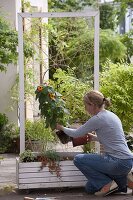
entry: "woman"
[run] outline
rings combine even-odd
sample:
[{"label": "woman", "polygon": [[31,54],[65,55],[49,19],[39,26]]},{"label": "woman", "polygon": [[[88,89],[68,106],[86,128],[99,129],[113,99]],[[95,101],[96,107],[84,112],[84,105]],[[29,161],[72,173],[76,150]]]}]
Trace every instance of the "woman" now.
[{"label": "woman", "polygon": [[[133,177],[131,171],[132,167],[133,155],[130,151],[127,145],[125,138],[124,133],[120,119],[114,113],[109,111],[104,108],[110,106],[110,102],[109,99],[105,98],[102,93],[98,92],[99,91],[92,90],[84,96],[84,103],[86,111],[91,115],[91,118],[83,125],[76,129],[66,128],[61,125],[57,124],[57,129],[65,132],[69,136],[75,138],[83,136],[88,133],[89,138],[90,136],[90,141],[99,141],[103,145],[104,151],[103,155],[93,153],[76,155],[74,159],[74,163],[79,170],[85,175],[88,181],[86,185],[86,189],[87,193],[94,194],[98,196],[105,196],[115,191],[126,192],[128,186],[133,190]],[[93,131],[95,131],[96,135],[92,134]]]}]

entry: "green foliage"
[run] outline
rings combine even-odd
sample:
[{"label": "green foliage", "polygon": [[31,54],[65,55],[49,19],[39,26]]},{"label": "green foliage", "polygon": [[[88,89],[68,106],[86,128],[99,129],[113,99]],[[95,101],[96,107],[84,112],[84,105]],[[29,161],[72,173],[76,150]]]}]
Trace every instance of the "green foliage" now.
[{"label": "green foliage", "polygon": [[[59,19],[55,20],[55,19],[50,21],[50,23],[52,27],[50,30],[50,36],[49,40],[50,48],[49,50],[50,58],[50,78],[52,78],[51,73],[52,71],[52,75],[56,70],[56,68],[61,68],[66,71],[68,66],[73,67],[77,66],[76,67],[75,72],[79,78],[80,76],[81,78],[81,72],[83,75],[83,71],[85,71],[84,73],[89,70],[86,70],[86,64],[88,69],[89,68],[87,64],[88,64],[88,60],[87,57],[89,57],[89,54],[93,54],[93,46],[92,39],[93,41],[92,34],[89,34],[88,26],[87,22],[83,19],[67,18],[68,19],[65,18],[60,20]],[[86,47],[88,51],[88,55],[86,52]],[[79,69],[84,69],[85,70],[81,70]],[[92,57],[91,55],[91,59],[93,59]],[[89,36],[90,40],[88,38]]]},{"label": "green foliage", "polygon": [[1,132],[4,127],[8,122],[8,116],[7,118],[6,114],[2,113],[0,113],[0,130]]},{"label": "green foliage", "polygon": [[[93,41],[94,39],[94,35],[93,30],[87,32],[87,29],[85,32],[78,36],[78,38],[74,38],[68,42],[68,46],[69,50],[68,49],[68,54],[71,59],[71,63],[68,65],[71,67],[76,66],[75,69],[77,77],[80,78],[81,75],[89,74],[90,76],[93,72],[93,68],[92,68],[94,61],[94,45]],[[126,48],[122,42],[121,41],[121,37],[112,31],[108,29],[109,30],[101,30],[100,33],[100,64],[102,65],[109,59],[113,62],[117,62],[124,59],[126,56]],[[71,58],[71,56],[72,55],[74,55],[74,57]],[[87,50],[88,54],[87,56],[86,52]],[[80,64],[80,65],[78,64],[79,62]],[[80,45],[80,49],[79,47]],[[82,59],[82,63],[81,61]]]},{"label": "green foliage", "polygon": [[[50,78],[53,78],[53,74],[55,73],[57,68],[60,68],[67,71],[67,67],[73,68],[77,77],[85,80],[89,80],[92,79],[93,70],[94,62],[94,36],[93,23],[89,18],[89,20],[70,18],[64,19],[50,19],[51,28],[50,33],[49,44],[50,50],[49,48],[50,62]],[[121,37],[110,30],[107,29],[111,28],[110,29],[114,30],[115,26],[116,18],[115,12],[114,5],[106,3],[105,4],[101,4],[100,8],[100,12],[101,20],[100,18],[101,27],[107,30],[100,30],[100,65],[103,65],[109,58],[113,62],[119,62],[122,60],[126,59],[127,48],[126,42],[124,43],[121,39]],[[49,1],[49,8],[53,11],[71,11],[83,9],[85,4],[87,5],[91,5],[92,1],[88,1],[84,2],[83,0],[80,5],[79,1],[73,1]],[[90,27],[91,31],[88,31]],[[98,1],[93,1],[95,3]]]},{"label": "green foliage", "polygon": [[16,63],[17,61],[17,55],[18,55],[16,50],[17,42],[17,32],[10,27],[10,26],[3,17],[0,16],[0,70],[2,71],[6,71],[6,69],[5,65],[9,64],[10,63]]},{"label": "green foliage", "polygon": [[4,159],[4,157],[2,156],[0,156],[0,163],[2,159],[3,161]]},{"label": "green foliage", "polygon": [[[51,25],[49,43],[50,48],[49,51],[50,58],[49,62],[50,66],[50,78],[54,78],[52,76],[55,72],[57,68],[60,68],[67,71],[67,67],[73,68],[77,78],[81,78],[83,80],[92,80],[93,69],[94,63],[94,29],[89,30],[88,25],[88,21],[83,19],[64,19],[60,20],[50,20]],[[122,59],[126,58],[126,48],[122,42],[120,36],[110,30],[100,30],[100,65],[103,65],[109,58],[113,62],[117,62]],[[92,26],[94,22],[90,22]]]},{"label": "green foliage", "polygon": [[100,28],[103,29],[109,29],[114,30],[116,25],[115,19],[116,17],[115,18],[114,6],[112,4],[108,3],[104,3],[102,4],[101,4],[99,8],[100,10]]},{"label": "green foliage", "polygon": [[[36,81],[34,72],[32,68],[27,65],[24,70],[24,75],[25,79],[24,84],[25,92],[24,90],[25,94],[25,101],[29,100],[28,101],[30,102],[31,100],[31,96],[34,96],[35,90],[35,88],[33,86],[33,82],[35,82]],[[9,106],[10,110],[14,110],[14,107],[16,107],[16,103],[18,103],[19,99],[19,75],[17,74],[15,82],[10,91],[11,98],[10,101],[11,99],[11,104]]]},{"label": "green foliage", "polygon": [[101,90],[105,96],[110,98],[112,102],[112,107],[111,105],[110,109],[119,116],[122,121],[124,129],[124,131],[125,131],[129,132],[133,127],[133,66],[126,64],[116,64],[108,63],[108,68],[102,73],[101,78]]},{"label": "green foliage", "polygon": [[0,153],[14,153],[19,150],[17,148],[15,141],[16,142],[17,137],[18,139],[18,130],[15,124],[11,123],[10,124],[6,124],[2,129],[0,132]]},{"label": "green foliage", "polygon": [[[18,35],[17,33],[4,18],[5,17],[0,16],[0,71],[6,71],[6,68],[9,63],[17,64],[18,54],[17,50],[18,42]],[[30,43],[26,40],[26,36],[25,38],[24,43],[24,53],[26,58],[32,57],[33,53],[34,53]]]},{"label": "green foliage", "polygon": [[29,10],[27,9],[31,9],[31,6],[30,1],[26,0],[22,0],[22,12],[26,12],[24,11],[28,12]]},{"label": "green foliage", "polygon": [[36,100],[37,98],[39,101],[39,108],[41,112],[41,116],[46,120],[46,125],[47,129],[49,126],[53,131],[55,128],[57,123],[65,124],[65,117],[67,113],[68,115],[68,110],[66,110],[65,105],[65,101],[63,99],[61,94],[55,91],[53,87],[47,84],[43,84],[43,85],[38,86],[35,92],[36,96]]},{"label": "green foliage", "polygon": [[[46,152],[44,151],[48,150],[49,146],[49,142],[51,142],[55,141],[55,138],[50,128],[45,128],[46,124],[45,125],[45,121],[44,119],[41,119],[37,120],[33,122],[29,120],[26,120],[25,127],[25,133],[26,141],[30,143],[32,145],[32,141],[38,141],[40,143],[40,147],[41,151],[42,151]],[[32,146],[30,147],[32,148]]]},{"label": "green foliage", "polygon": [[53,150],[49,150],[45,152],[40,155],[43,156],[51,160],[52,161],[59,161],[60,159],[60,155],[59,157],[58,153]]},{"label": "green foliage", "polygon": [[102,30],[100,33],[100,63],[103,64],[109,59],[110,60],[113,62],[117,62],[123,60],[126,56],[126,48],[123,43],[122,43],[120,39],[121,39],[119,35],[115,34],[113,31],[109,30]]},{"label": "green foliage", "polygon": [[26,150],[20,154],[20,162],[32,162],[36,161],[36,157],[31,150]]},{"label": "green foliage", "polygon": [[123,20],[127,10],[129,7],[132,8],[133,8],[133,2],[130,0],[114,0],[114,3],[118,3],[119,6],[117,6],[117,13],[118,21],[121,22]]},{"label": "green foliage", "polygon": [[[66,71],[68,66],[73,67],[75,68],[75,72],[78,78],[83,78],[85,75],[85,79],[89,78],[88,77],[88,74],[92,74],[93,68],[92,70],[93,55],[94,49],[93,38],[91,32],[89,32],[88,26],[88,24],[92,24],[89,27],[91,29],[93,29],[94,22],[93,19],[73,18],[64,18],[62,19],[51,19],[50,18],[49,23],[52,27],[49,34],[50,38],[49,39],[49,53],[50,61],[49,59],[50,69],[50,78],[52,78],[57,68],[61,68]],[[98,1],[86,0],[80,1],[82,0],[73,0],[59,1],[55,0],[57,1],[49,1],[49,10],[57,12],[58,11],[73,11],[82,10],[87,6],[97,6]]]},{"label": "green foliage", "polygon": [[121,35],[120,39],[121,41],[125,46],[127,50],[126,56],[126,60],[129,64],[131,62],[130,59],[133,54],[133,30],[130,30],[129,32],[122,35]]},{"label": "green foliage", "polygon": [[[93,29],[90,31],[89,32],[87,25],[86,27],[86,22],[81,21],[81,23],[80,27],[77,28],[80,28],[73,32],[73,34],[76,34],[73,37],[69,38],[69,42],[68,40],[66,49],[63,50],[66,51],[65,57],[66,59],[66,65],[73,69],[75,73],[77,78],[80,78],[86,80],[90,80],[92,77],[93,71],[94,57],[94,33]],[[84,29],[84,33],[83,31]]]},{"label": "green foliage", "polygon": [[51,1],[53,0],[48,0],[49,8],[50,11],[56,11],[54,12],[65,11],[70,11],[68,12],[73,11],[82,10],[85,8],[83,7],[89,6],[98,7],[98,2],[97,0],[93,1],[95,0],[67,0],[61,1],[57,0]]},{"label": "green foliage", "polygon": [[84,94],[89,90],[90,90],[91,86],[90,87],[91,83],[89,81],[84,83],[75,77],[73,71],[68,69],[69,72],[68,73],[60,69],[58,69],[54,75],[54,78],[55,82],[53,83],[55,88],[62,94],[66,102],[66,108],[68,108],[70,112],[70,123],[77,121],[81,121],[79,122],[86,120],[87,116],[84,111],[83,98]]},{"label": "green foliage", "polygon": [[86,153],[94,153],[95,151],[95,143],[94,142],[90,142],[82,146],[83,152]]},{"label": "green foliage", "polygon": [[133,135],[129,134],[126,134],[126,138],[129,149],[133,152]]},{"label": "green foliage", "polygon": [[49,164],[47,162],[50,161],[48,162],[53,161],[58,161],[60,160],[60,156],[54,151],[53,150],[49,150],[45,152],[40,154],[36,154],[34,153],[30,150],[26,150],[19,155],[20,157],[20,162],[38,162],[36,161],[40,162],[39,161],[43,163],[45,160],[46,162],[45,164]]}]

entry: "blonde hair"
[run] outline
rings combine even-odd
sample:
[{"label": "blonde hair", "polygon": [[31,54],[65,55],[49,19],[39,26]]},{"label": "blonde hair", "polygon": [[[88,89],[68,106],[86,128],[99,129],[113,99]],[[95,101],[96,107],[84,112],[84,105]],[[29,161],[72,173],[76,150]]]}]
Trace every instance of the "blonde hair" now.
[{"label": "blonde hair", "polygon": [[95,105],[99,108],[101,108],[104,104],[105,107],[109,107],[111,104],[110,99],[104,97],[104,96],[101,92],[94,90],[91,91],[86,94],[85,95],[83,101],[84,99],[84,103],[89,104],[89,103],[93,103]]}]

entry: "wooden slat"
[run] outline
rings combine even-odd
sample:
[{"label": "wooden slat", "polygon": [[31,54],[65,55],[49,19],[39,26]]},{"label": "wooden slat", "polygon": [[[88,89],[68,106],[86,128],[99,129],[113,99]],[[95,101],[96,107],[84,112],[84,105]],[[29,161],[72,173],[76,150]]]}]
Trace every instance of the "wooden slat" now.
[{"label": "wooden slat", "polygon": [[[55,172],[51,174],[51,172],[46,172],[48,173],[44,172],[39,172],[41,173],[23,173],[19,174],[19,178],[28,178],[33,177],[34,178],[41,177],[45,178],[46,177],[53,176],[57,176]],[[61,174],[61,176],[79,176],[84,175],[78,170],[76,171],[66,171],[60,172]]]},{"label": "wooden slat", "polygon": [[48,167],[44,167],[41,171],[41,168],[39,167],[37,168],[20,168],[19,171],[20,175],[22,173],[34,173],[32,172],[36,173],[39,172],[37,173],[44,172],[48,172],[49,170],[49,168]]},{"label": "wooden slat", "polygon": [[60,182],[56,183],[58,182],[54,183],[40,183],[32,184],[34,183],[30,184],[19,184],[19,189],[25,189],[40,188],[56,188],[71,187],[84,187],[86,183],[86,181],[83,181],[79,182]]},{"label": "wooden slat", "polygon": [[74,176],[60,177],[54,177],[50,176],[44,179],[45,178],[33,178],[23,179],[19,179],[19,184],[24,183],[24,184],[29,183],[45,183],[43,182],[47,183],[54,182],[52,183],[57,182],[71,182],[76,181],[74,182],[79,181],[84,181],[87,179],[83,176]]},{"label": "wooden slat", "polygon": [[[41,162],[29,162],[31,163],[27,162],[29,163],[19,163],[19,168],[29,168],[40,167],[41,166]],[[59,164],[61,166],[73,166],[73,164],[74,166],[73,161],[67,160],[65,161],[60,161]]]},{"label": "wooden slat", "polygon": [[[36,172],[45,172],[49,171],[49,168],[47,167],[43,167],[43,169],[40,168],[42,167],[38,167],[30,168],[31,167],[25,168],[27,167],[23,168],[22,167],[20,168],[19,169],[19,173],[23,173]],[[61,171],[73,171],[71,170],[76,171],[77,171],[77,168],[73,165],[69,166],[65,166],[61,167]]]}]

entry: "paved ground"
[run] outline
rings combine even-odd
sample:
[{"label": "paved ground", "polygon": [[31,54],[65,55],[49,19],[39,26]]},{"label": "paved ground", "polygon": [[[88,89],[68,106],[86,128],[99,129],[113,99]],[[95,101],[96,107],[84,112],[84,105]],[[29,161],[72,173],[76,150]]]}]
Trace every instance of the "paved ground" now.
[{"label": "paved ground", "polygon": [[[84,188],[66,189],[53,189],[45,190],[47,189],[37,190],[31,190],[29,191],[25,190],[21,191],[17,189],[16,180],[16,162],[15,158],[19,155],[7,154],[3,154],[4,160],[1,161],[0,168],[0,200],[23,200],[26,196],[34,198],[41,197],[45,197],[46,200],[70,200],[68,199],[75,200],[94,200],[103,199],[103,197],[97,197],[93,195],[88,195],[84,192]],[[119,194],[113,194],[104,198],[108,200],[133,200],[133,196],[131,194],[131,190],[129,190],[127,195],[123,194],[125,195]]]},{"label": "paved ground", "polygon": [[15,186],[16,188],[16,156],[17,156],[19,155],[11,154],[0,154],[0,157],[3,157],[3,160],[0,160],[1,164],[0,162],[0,188],[4,186],[11,185]]},{"label": "paved ground", "polygon": [[79,188],[81,189],[71,189],[62,191],[54,190],[38,190],[30,191],[30,193],[28,194],[26,194],[26,191],[22,192],[18,191],[3,195],[0,196],[0,200],[23,200],[25,196],[26,197],[33,197],[31,198],[43,197],[47,200],[89,200],[99,200],[104,198],[108,200],[133,200],[133,196],[129,193],[130,194],[122,195],[118,194],[112,195],[105,197],[97,197],[93,195],[88,195],[85,193],[83,188]]}]

